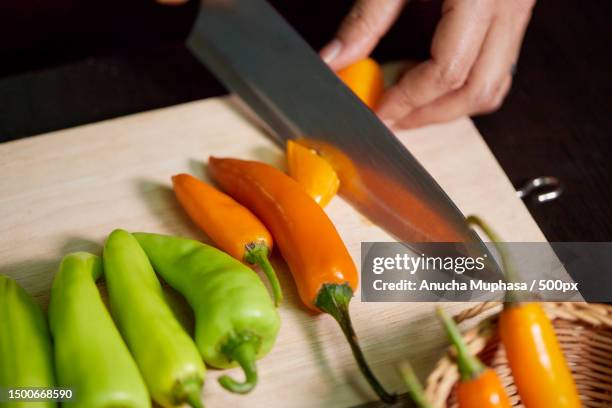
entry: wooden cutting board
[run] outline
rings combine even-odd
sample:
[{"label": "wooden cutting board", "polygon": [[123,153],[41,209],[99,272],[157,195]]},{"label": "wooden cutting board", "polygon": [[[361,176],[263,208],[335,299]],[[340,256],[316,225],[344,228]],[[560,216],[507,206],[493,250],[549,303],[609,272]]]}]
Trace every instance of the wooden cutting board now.
[{"label": "wooden cutting board", "polygon": [[[243,117],[228,97],[195,102],[21,140],[0,145],[0,273],[13,277],[46,306],[50,285],[61,256],[70,251],[87,250],[99,253],[105,236],[114,228],[182,235],[206,240],[205,236],[193,227],[177,203],[170,188],[170,175],[185,171],[206,179],[204,162],[210,154],[260,160],[283,166],[283,153],[253,123]],[[280,275],[286,298],[281,308],[282,326],[277,343],[271,354],[259,362],[260,382],[256,390],[247,396],[236,396],[226,392],[215,382],[221,371],[211,370],[204,393],[206,406],[325,407],[350,406],[376,399],[356,369],[349,349],[335,321],[327,315],[313,316],[301,306],[293,282],[279,255],[275,253],[273,261]],[[399,137],[436,179],[465,214],[479,214],[509,241],[545,241],[543,236],[470,120],[464,118],[451,123],[398,133]],[[351,311],[356,329],[369,362],[381,380],[391,390],[404,393],[405,389],[393,365],[404,358],[410,358],[421,377],[426,376],[447,343],[438,323],[432,316],[433,304],[401,303],[360,303],[358,297],[352,301]],[[358,264],[361,241],[392,240],[385,232],[370,223],[337,196],[326,209]],[[452,304],[448,307],[456,311],[469,305]]]}]

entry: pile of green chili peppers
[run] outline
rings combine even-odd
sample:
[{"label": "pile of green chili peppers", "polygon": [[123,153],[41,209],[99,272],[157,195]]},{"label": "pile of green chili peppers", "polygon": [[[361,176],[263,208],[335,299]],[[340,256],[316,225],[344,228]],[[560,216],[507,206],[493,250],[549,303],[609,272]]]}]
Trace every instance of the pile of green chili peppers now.
[{"label": "pile of green chili peppers", "polygon": [[[107,407],[150,407],[153,401],[166,408],[187,404],[195,408],[202,407],[201,395],[205,377],[205,363],[212,367],[225,368],[240,365],[246,378],[241,382],[227,376],[219,377],[220,384],[231,392],[244,393],[251,391],[258,381],[256,360],[266,355],[274,344],[280,325],[279,315],[265,286],[254,271],[225,253],[195,240],[145,233],[131,234],[122,230],[114,230],[108,238],[101,257],[83,252],[68,254],[62,261],[53,281],[47,323],[43,310],[14,280],[0,275],[0,389],[70,389],[70,395],[63,394],[62,406],[90,408]],[[183,295],[193,310],[195,317],[195,339],[178,319],[157,276]],[[10,399],[5,395],[0,403],[4,407],[55,407],[57,399]],[[105,304],[96,283],[105,277],[109,308]]]}]

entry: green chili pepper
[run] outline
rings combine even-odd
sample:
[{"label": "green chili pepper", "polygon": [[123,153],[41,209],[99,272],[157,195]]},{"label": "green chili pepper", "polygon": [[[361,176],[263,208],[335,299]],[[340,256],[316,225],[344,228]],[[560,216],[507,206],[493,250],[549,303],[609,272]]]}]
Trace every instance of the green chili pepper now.
[{"label": "green chili pepper", "polygon": [[195,335],[196,343],[206,363],[214,367],[225,368],[239,364],[245,372],[245,381],[240,383],[227,376],[220,377],[219,382],[223,387],[233,392],[246,393],[252,390],[258,381],[255,360],[267,354],[274,344],[280,325],[279,315],[264,285],[255,272],[243,264],[222,251],[193,240],[154,234],[136,233],[134,235],[150,259],[155,269],[169,285],[184,295],[194,310],[196,319]]},{"label": "green chili pepper", "polygon": [[[25,387],[41,387],[48,388],[54,386],[53,361],[51,342],[47,325],[44,315],[40,307],[24,289],[13,279],[0,275],[0,387],[6,390]],[[0,403],[2,407],[13,408],[24,407],[40,408],[55,407],[56,403],[51,401],[41,402],[15,401]]]},{"label": "green chili pepper", "polygon": [[49,321],[55,347],[56,372],[59,385],[72,389],[75,393],[72,401],[63,403],[63,406],[70,406],[87,408],[110,407],[151,407],[151,402],[146,387],[136,364],[132,358],[101,298],[95,283],[102,274],[102,262],[97,256],[82,251],[65,256],[52,286],[49,310]]},{"label": "green chili pepper", "polygon": [[128,231],[116,230],[111,233],[106,242],[103,253],[105,277],[108,289],[111,311],[116,323],[137,363],[154,400],[162,406],[171,407],[187,402],[193,407],[202,407],[200,396],[204,381],[205,367],[197,347],[175,316],[169,307],[158,279],[146,255],[134,237]]}]

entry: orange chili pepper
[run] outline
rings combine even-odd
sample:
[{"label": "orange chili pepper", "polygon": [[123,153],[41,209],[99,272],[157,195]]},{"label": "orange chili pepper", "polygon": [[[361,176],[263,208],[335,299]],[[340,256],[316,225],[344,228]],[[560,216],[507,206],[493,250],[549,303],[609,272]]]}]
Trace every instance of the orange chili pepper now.
[{"label": "orange chili pepper", "polygon": [[549,318],[539,303],[526,303],[520,304],[506,303],[499,319],[499,335],[505,348],[510,367],[522,401],[526,407],[533,408],[555,407],[559,408],[582,407],[580,399],[570,370],[568,366]]},{"label": "orange chili pepper", "polygon": [[511,406],[509,399],[498,376],[492,369],[488,368],[476,357],[470,353],[454,321],[445,313],[443,309],[438,308],[438,314],[452,343],[457,351],[457,363],[460,375],[460,382],[457,388],[457,397],[460,408],[510,408]]},{"label": "orange chili pepper", "polygon": [[290,140],[287,143],[287,153],[288,171],[289,175],[299,183],[305,190],[321,207],[325,207],[337,192],[340,183],[337,175],[333,168],[325,159],[318,155],[315,151],[294,141]]},{"label": "orange chili pepper", "polygon": [[255,264],[261,267],[271,284],[276,305],[282,301],[282,292],[277,276],[268,259],[273,244],[272,237],[264,225],[246,208],[224,193],[188,174],[180,174],[172,177],[174,191],[179,201],[190,217],[221,249],[237,259],[251,264]]},{"label": "orange chili pepper", "polygon": [[348,87],[369,107],[373,109],[380,99],[384,90],[384,82],[382,70],[377,62],[370,58],[366,58],[352,64],[345,68],[338,71],[337,74]]},{"label": "orange chili pepper", "polygon": [[360,348],[351,322],[348,305],[358,284],[357,270],[349,253],[333,224],[322,209],[304,190],[296,181],[272,166],[258,162],[210,157],[209,168],[213,177],[227,193],[254,212],[266,225],[272,233],[282,254],[288,265],[296,283],[302,301],[310,310],[328,313],[338,322],[351,348],[360,369],[373,389],[383,401],[393,401],[396,397],[388,393],[377,380],[368,365]]},{"label": "orange chili pepper", "polygon": [[[506,297],[503,310],[499,319],[499,333],[501,341],[504,346],[510,367],[522,402],[527,408],[573,408],[582,406],[576,386],[550,320],[539,303],[521,302],[511,291]],[[506,279],[510,281],[517,281],[518,277],[512,268],[507,255],[496,234],[479,218],[472,216],[467,221],[480,227],[496,245],[500,254]]]}]

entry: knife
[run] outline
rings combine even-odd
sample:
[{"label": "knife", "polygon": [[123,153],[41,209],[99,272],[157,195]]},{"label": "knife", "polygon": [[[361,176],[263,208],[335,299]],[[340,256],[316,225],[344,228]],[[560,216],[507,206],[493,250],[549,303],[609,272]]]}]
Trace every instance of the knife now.
[{"label": "knife", "polygon": [[417,245],[421,242],[468,242],[477,245],[481,254],[488,252],[477,235],[467,225],[464,216],[436,182],[413,156],[385,126],[337,77],[311,48],[265,0],[203,0],[193,28],[187,40],[187,45],[196,57],[203,63],[231,90],[239,95],[272,130],[278,142],[283,143],[289,139],[304,139],[321,153],[335,160],[341,183],[340,194],[359,211],[399,240]]}]

